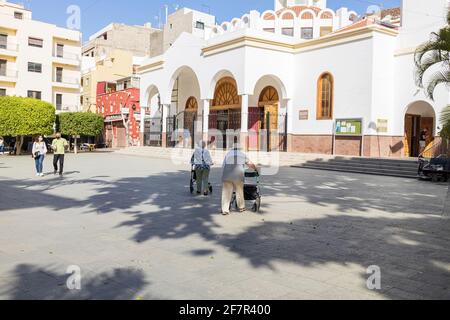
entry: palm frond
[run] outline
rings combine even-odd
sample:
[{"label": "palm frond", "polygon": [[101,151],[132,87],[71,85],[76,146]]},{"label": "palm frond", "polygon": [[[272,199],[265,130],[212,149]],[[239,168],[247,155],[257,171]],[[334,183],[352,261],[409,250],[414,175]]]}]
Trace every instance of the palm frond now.
[{"label": "palm frond", "polygon": [[445,107],[441,113],[440,120],[440,122],[444,125],[449,124],[450,122],[450,105],[446,107]]},{"label": "palm frond", "polygon": [[434,100],[434,93],[437,86],[441,84],[446,84],[448,87],[450,84],[450,72],[448,69],[443,71],[438,71],[432,74],[431,79],[427,84],[426,82],[425,88],[427,96],[431,99]]}]

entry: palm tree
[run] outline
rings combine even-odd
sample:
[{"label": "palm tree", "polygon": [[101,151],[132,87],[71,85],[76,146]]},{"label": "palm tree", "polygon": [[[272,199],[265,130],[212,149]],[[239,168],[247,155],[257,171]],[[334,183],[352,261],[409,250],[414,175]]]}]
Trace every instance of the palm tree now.
[{"label": "palm tree", "polygon": [[[432,100],[434,100],[434,93],[437,86],[443,84],[450,87],[450,10],[447,15],[447,26],[443,28],[437,33],[432,33],[430,41],[424,44],[417,49],[415,54],[416,76],[416,84],[425,90],[426,96]],[[444,127],[440,135],[450,134],[450,106],[447,106],[443,111],[441,115],[441,121]],[[426,76],[427,81],[424,80]]]}]

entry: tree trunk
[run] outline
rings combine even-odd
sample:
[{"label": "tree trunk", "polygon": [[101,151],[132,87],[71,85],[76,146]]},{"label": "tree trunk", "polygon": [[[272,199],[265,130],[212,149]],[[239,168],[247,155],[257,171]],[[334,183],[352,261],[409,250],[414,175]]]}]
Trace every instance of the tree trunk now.
[{"label": "tree trunk", "polygon": [[78,144],[77,146],[78,139],[76,135],[74,138],[74,144],[75,142],[74,149],[74,154],[78,154]]},{"label": "tree trunk", "polygon": [[16,136],[15,149],[15,155],[21,155],[22,151],[22,148],[24,140],[24,136],[18,136],[17,138]]}]

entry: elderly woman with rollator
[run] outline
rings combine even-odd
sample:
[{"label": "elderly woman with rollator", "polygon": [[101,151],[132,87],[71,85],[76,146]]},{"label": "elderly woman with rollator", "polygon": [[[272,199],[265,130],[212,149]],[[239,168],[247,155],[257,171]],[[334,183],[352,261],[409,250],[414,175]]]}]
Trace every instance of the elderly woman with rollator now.
[{"label": "elderly woman with rollator", "polygon": [[201,142],[201,147],[197,146],[194,153],[192,157],[192,162],[196,174],[197,188],[197,194],[199,195],[203,193],[204,197],[209,195],[209,178],[211,166],[215,165],[214,164],[210,153],[207,149],[207,143],[204,141]]}]

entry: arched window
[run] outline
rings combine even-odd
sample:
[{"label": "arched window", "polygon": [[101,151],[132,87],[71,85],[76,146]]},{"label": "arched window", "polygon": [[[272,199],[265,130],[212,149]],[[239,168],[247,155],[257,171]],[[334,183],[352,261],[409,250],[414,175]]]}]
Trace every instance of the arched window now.
[{"label": "arched window", "polygon": [[333,109],[334,105],[333,101],[334,93],[334,81],[332,75],[329,73],[325,73],[320,76],[318,83],[317,106],[317,120],[328,120],[333,118]]},{"label": "arched window", "polygon": [[220,107],[228,109],[233,108],[240,108],[240,98],[237,89],[235,79],[228,77],[223,78],[217,83],[213,101],[211,105],[213,107]]},{"label": "arched window", "polygon": [[188,112],[197,112],[198,110],[198,103],[196,98],[194,97],[190,97],[187,101],[185,111]]}]

